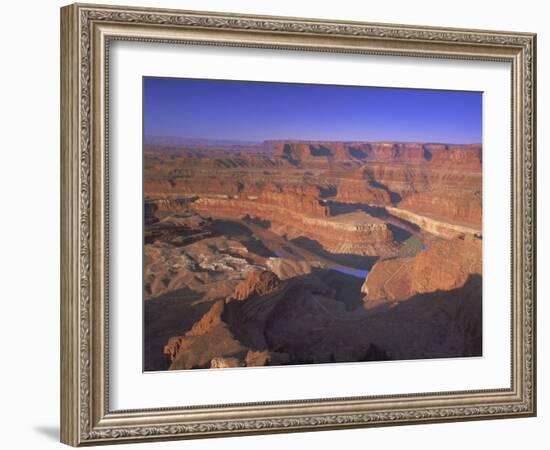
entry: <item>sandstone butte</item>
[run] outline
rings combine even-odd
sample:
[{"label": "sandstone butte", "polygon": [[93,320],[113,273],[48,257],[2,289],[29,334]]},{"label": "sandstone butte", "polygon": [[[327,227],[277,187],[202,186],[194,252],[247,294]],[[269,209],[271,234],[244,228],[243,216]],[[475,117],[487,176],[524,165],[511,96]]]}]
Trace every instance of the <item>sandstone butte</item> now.
[{"label": "sandstone butte", "polygon": [[376,305],[380,302],[396,302],[405,300],[415,295],[439,291],[449,291],[463,286],[472,274],[481,275],[482,271],[482,241],[468,236],[463,238],[434,241],[429,248],[413,257],[405,258],[390,259],[378,262],[367,276],[361,290],[366,296],[368,306]]},{"label": "sandstone butte", "polygon": [[243,367],[247,366],[481,355],[482,203],[481,179],[482,161],[481,145],[373,142],[268,141],[252,148],[179,148],[145,149],[145,258],[144,273],[146,370]]}]

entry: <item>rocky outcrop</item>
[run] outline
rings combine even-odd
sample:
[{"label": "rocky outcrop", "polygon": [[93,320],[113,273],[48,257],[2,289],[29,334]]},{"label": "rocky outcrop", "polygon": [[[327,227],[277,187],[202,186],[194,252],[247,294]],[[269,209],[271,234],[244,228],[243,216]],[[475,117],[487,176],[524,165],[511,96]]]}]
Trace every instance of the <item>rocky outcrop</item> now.
[{"label": "rocky outcrop", "polygon": [[481,231],[482,209],[482,200],[480,191],[471,191],[447,189],[443,190],[421,192],[413,194],[404,199],[399,205],[399,209],[404,209],[420,215],[426,215],[435,219],[456,224],[461,224]]},{"label": "rocky outcrop", "polygon": [[387,205],[393,202],[391,192],[387,189],[375,187],[373,182],[365,179],[357,179],[341,178],[336,183],[336,193],[332,199],[342,202],[351,203],[365,203],[377,205]]},{"label": "rocky outcrop", "polygon": [[269,363],[270,359],[270,351],[249,351],[245,358],[245,364],[248,366],[265,366]]},{"label": "rocky outcrop", "polygon": [[[232,293],[234,288],[242,279],[245,273],[253,267],[252,258],[248,258],[248,249],[240,242],[223,236],[213,237],[206,236],[200,240],[181,247],[173,245],[168,242],[156,242],[144,246],[144,298],[147,300],[171,293],[176,293],[181,289],[190,289],[195,292],[206,295],[210,298],[217,296],[224,298]],[[224,273],[224,278],[220,279],[219,273]]]},{"label": "rocky outcrop", "polygon": [[331,159],[341,160],[355,159],[347,148],[344,143],[336,142],[294,142],[280,142],[275,145],[275,155],[288,160],[291,164],[312,163],[328,164]]},{"label": "rocky outcrop", "polygon": [[[395,201],[387,196],[393,191],[403,197],[410,193],[443,188],[480,189],[482,158],[481,145],[461,145],[422,143],[274,141],[267,144],[267,148],[274,149],[274,153],[249,154],[242,156],[229,152],[217,154],[176,154],[164,155],[158,151],[152,154],[146,153],[144,190],[150,197],[214,196],[218,195],[232,197],[244,191],[253,196],[270,191],[270,180],[277,179],[284,188],[294,184],[304,187],[304,170],[340,171],[343,175],[338,183],[342,202],[347,196],[351,202],[362,201],[378,204],[388,204]],[[317,173],[314,179],[319,186],[332,181],[325,179],[331,175]],[[360,176],[368,182],[363,183],[354,175],[354,171],[365,172]],[[273,200],[277,202],[284,199],[280,197]],[[215,178],[209,175],[215,173]]]},{"label": "rocky outcrop", "polygon": [[144,199],[144,211],[145,219],[150,221],[156,217],[157,212],[180,212],[187,209],[187,205],[194,200],[192,197],[170,198],[148,199]]},{"label": "rocky outcrop", "polygon": [[392,233],[384,222],[363,212],[357,212],[330,217],[316,217],[300,213],[295,210],[273,205],[266,205],[256,200],[239,201],[235,199],[201,198],[190,207],[204,215],[214,214],[218,217],[228,217],[240,219],[250,217],[269,222],[270,229],[281,235],[291,239],[303,236],[316,241],[327,250],[333,253],[348,253],[360,255],[390,255],[395,253],[397,247]]},{"label": "rocky outcrop", "polygon": [[205,171],[202,175],[196,173],[192,176],[180,177],[176,177],[169,174],[161,178],[145,178],[144,183],[144,191],[148,197],[154,198],[173,197],[179,198],[184,197],[191,197],[197,195],[235,195],[239,192],[240,186],[238,180],[224,177],[216,178],[208,176],[209,172]]},{"label": "rocky outcrop", "polygon": [[225,302],[220,300],[216,302],[200,320],[194,324],[190,331],[185,336],[200,336],[205,334],[209,332],[216,327],[222,324],[222,314],[224,310]]},{"label": "rocky outcrop", "polygon": [[322,205],[319,199],[320,194],[318,188],[314,186],[290,185],[285,186],[274,184],[268,184],[262,188],[258,195],[247,195],[247,199],[255,201],[264,205],[270,205],[291,211],[295,211],[307,216],[318,217],[328,217],[328,208]]},{"label": "rocky outcrop", "polygon": [[424,294],[439,291],[448,291],[462,287],[472,274],[482,275],[482,241],[469,236],[462,239],[440,240],[432,242],[428,248],[414,257],[383,260],[376,263],[368,275],[362,287],[362,291],[365,295],[365,306],[369,308],[384,303],[398,302],[412,297],[418,294]]},{"label": "rocky outcrop", "polygon": [[324,187],[325,198],[342,202],[353,203],[366,203],[380,205],[385,205],[393,202],[392,194],[386,186],[377,182],[366,170],[364,166],[354,169],[347,168],[332,169],[323,173],[323,181],[326,183]]},{"label": "rocky outcrop", "polygon": [[373,161],[366,164],[364,170],[368,177],[383,185],[392,192],[399,194],[403,198],[412,193],[434,190],[448,189],[471,190],[480,190],[481,186],[481,168],[474,170],[457,166],[451,164],[447,166],[435,166],[428,164],[420,164],[416,165],[396,162]]},{"label": "rocky outcrop", "polygon": [[288,186],[284,187],[271,184],[258,190],[249,187],[238,195],[226,195],[204,196],[191,203],[190,207],[198,211],[217,209],[225,213],[234,211],[233,215],[253,215],[257,212],[269,220],[269,216],[274,216],[278,213],[292,212],[302,215],[317,217],[328,217],[328,208],[320,202],[318,189],[310,186]]},{"label": "rocky outcrop", "polygon": [[291,238],[305,236],[320,243],[328,252],[361,255],[391,255],[396,251],[397,245],[393,238],[393,234],[384,222],[363,212],[353,212],[323,219],[304,217],[302,221],[303,227],[296,233],[286,233]]},{"label": "rocky outcrop", "polygon": [[236,286],[233,294],[228,300],[244,300],[253,295],[266,295],[280,288],[281,284],[279,277],[270,271],[258,269],[251,269],[245,279]]},{"label": "rocky outcrop", "polygon": [[243,362],[241,359],[234,357],[216,357],[211,360],[210,364],[210,368],[233,368],[240,367],[244,366]]},{"label": "rocky outcrop", "polygon": [[[422,275],[425,284],[416,285],[409,280],[398,279],[399,295],[389,301],[388,292],[384,291],[384,298],[378,305],[347,311],[343,304],[336,289],[340,275],[323,271],[306,275],[285,281],[281,288],[264,295],[252,294],[240,301],[216,302],[190,330],[182,336],[169,339],[164,351],[171,359],[170,369],[246,367],[268,365],[425,358],[481,355],[481,278],[476,272],[476,262],[464,279],[461,271],[451,267],[448,272],[435,270],[430,272],[426,263],[418,262],[411,269]],[[376,289],[371,285],[381,273],[375,268],[373,278],[368,280],[368,296],[375,295]],[[449,258],[448,253],[438,249],[439,256]],[[453,246],[452,251],[460,250]]]},{"label": "rocky outcrop", "polygon": [[386,207],[387,211],[395,216],[417,225],[422,229],[434,235],[452,239],[454,238],[466,236],[481,236],[481,226],[477,228],[451,223],[433,218],[414,213],[405,209],[390,207]]},{"label": "rocky outcrop", "polygon": [[[151,201],[146,203],[145,216],[145,222],[144,239],[146,244],[151,244],[155,242],[169,242],[173,245],[180,246],[190,244],[198,240],[203,239],[212,235],[210,223],[199,215],[187,209],[186,210],[187,203],[181,203],[178,201],[171,203],[170,209],[159,209],[158,204],[163,208],[167,202],[163,201],[155,202]],[[167,211],[178,211],[172,213]]]},{"label": "rocky outcrop", "polygon": [[235,367],[241,365],[242,357],[250,350],[239,342],[222,318],[224,311],[224,300],[216,302],[208,311],[185,335],[170,338],[164,348],[164,354],[169,356],[171,361],[170,369],[184,369],[214,367]]}]

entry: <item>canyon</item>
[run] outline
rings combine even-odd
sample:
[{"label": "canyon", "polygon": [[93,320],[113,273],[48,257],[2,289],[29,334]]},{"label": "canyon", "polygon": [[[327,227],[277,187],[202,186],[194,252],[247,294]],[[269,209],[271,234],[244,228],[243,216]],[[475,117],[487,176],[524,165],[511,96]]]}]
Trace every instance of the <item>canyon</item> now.
[{"label": "canyon", "polygon": [[185,144],[151,140],[144,148],[144,370],[149,371],[436,358],[481,356],[482,242],[482,149],[480,144],[466,144],[276,140],[250,144],[207,146],[199,142]]}]

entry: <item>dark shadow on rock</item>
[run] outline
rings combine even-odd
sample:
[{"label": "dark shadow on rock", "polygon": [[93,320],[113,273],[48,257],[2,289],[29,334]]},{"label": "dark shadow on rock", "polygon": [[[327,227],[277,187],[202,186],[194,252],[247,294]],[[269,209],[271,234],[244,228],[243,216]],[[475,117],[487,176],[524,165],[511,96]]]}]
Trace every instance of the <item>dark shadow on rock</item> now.
[{"label": "dark shadow on rock", "polygon": [[212,227],[215,232],[226,237],[231,238],[242,236],[251,237],[253,233],[249,228],[242,224],[234,221],[222,219],[217,219],[212,221]]},{"label": "dark shadow on rock", "polygon": [[292,146],[289,144],[284,144],[283,149],[283,153],[282,157],[288,161],[291,165],[295,166],[299,166],[300,164],[300,160],[294,158],[294,156],[292,152]]},{"label": "dark shadow on rock", "polygon": [[402,228],[390,223],[387,223],[387,227],[392,233],[396,241],[397,241],[401,243],[405,241],[411,237],[412,233],[403,228]]},{"label": "dark shadow on rock", "polygon": [[379,258],[378,256],[365,256],[350,254],[331,253],[324,249],[317,241],[304,237],[299,237],[291,240],[292,243],[304,249],[321,257],[342,265],[349,266],[357,269],[366,270],[370,270]]},{"label": "dark shadow on rock", "polygon": [[370,345],[365,355],[362,360],[365,361],[385,361],[390,360],[390,359],[386,352],[378,346],[374,344],[370,344]]},{"label": "dark shadow on rock", "polygon": [[257,255],[267,258],[276,256],[276,254],[264,245],[262,241],[257,239],[252,238],[241,242],[246,247],[248,251]]},{"label": "dark shadow on rock", "polygon": [[[223,326],[229,328],[231,339],[236,339],[244,349],[239,357],[244,360],[246,349],[287,356],[275,365],[315,364],[324,363],[424,359],[481,356],[482,346],[481,288],[482,277],[472,273],[462,288],[416,295],[397,303],[389,302],[366,312],[361,308],[355,313],[350,311],[350,306],[356,306],[360,300],[360,280],[353,280],[347,276],[324,269],[315,269],[310,273],[290,279],[274,291],[263,295],[254,294],[243,300],[226,302],[222,314]],[[214,333],[200,336],[210,346],[219,346],[220,357],[232,356],[224,354],[225,342]],[[345,307],[338,306],[337,302],[343,303]]]},{"label": "dark shadow on rock", "polygon": [[243,220],[248,223],[258,226],[265,229],[270,229],[271,227],[271,222],[268,220],[264,220],[256,217],[252,217],[248,215],[246,215]]},{"label": "dark shadow on rock", "polygon": [[418,232],[421,230],[419,226],[406,220],[393,215],[387,211],[387,209],[383,206],[379,206],[360,203],[345,203],[333,201],[325,201],[324,203],[329,209],[330,216],[334,216],[359,211],[365,212],[373,217],[377,218],[386,222],[386,223],[403,229],[409,233]]},{"label": "dark shadow on rock", "polygon": [[[212,222],[212,228],[220,235],[239,240],[250,252],[266,258],[276,256],[275,253],[265,246],[262,241],[254,237],[254,233],[245,225],[231,220],[217,219]],[[253,218],[246,216],[245,221],[266,229],[270,227],[271,222]]]},{"label": "dark shadow on rock", "polygon": [[310,148],[311,155],[317,157],[331,157],[333,156],[331,150],[327,147],[323,145],[311,145]]},{"label": "dark shadow on rock", "polygon": [[397,356],[391,358],[400,360],[482,356],[482,276],[471,273],[462,287],[450,290],[418,294],[397,303],[389,302],[369,309],[368,325],[370,329],[370,336],[373,341],[382,343],[387,351]]},{"label": "dark shadow on rock", "polygon": [[335,216],[354,212],[361,211],[365,212],[376,218],[384,219],[389,215],[384,207],[372,206],[367,204],[359,203],[346,203],[335,201],[325,201],[324,204],[329,208],[329,212],[330,216]]},{"label": "dark shadow on rock", "polygon": [[197,303],[204,294],[192,290],[187,287],[169,292],[157,297],[144,301],[143,314],[143,330],[144,334],[143,371],[156,371],[168,369],[170,362],[169,357],[163,353],[164,347],[170,337],[182,335],[191,328],[194,323],[207,311],[211,304],[211,302]]},{"label": "dark shadow on rock", "polygon": [[365,280],[365,277],[357,277],[334,270],[328,269],[313,268],[312,273],[334,291],[333,299],[340,302],[341,302],[347,311],[352,311],[363,306],[363,295],[361,292],[361,288]]},{"label": "dark shadow on rock", "polygon": [[431,161],[433,156],[431,151],[427,145],[423,145],[423,155],[425,160],[430,161]]},{"label": "dark shadow on rock", "polygon": [[337,190],[335,186],[320,186],[319,189],[319,197],[322,199],[333,197],[337,195]]},{"label": "dark shadow on rock", "polygon": [[362,148],[354,147],[349,147],[348,150],[349,154],[354,158],[362,160],[367,159],[368,155]]},{"label": "dark shadow on rock", "polygon": [[369,179],[369,184],[373,187],[384,190],[388,193],[390,197],[390,201],[394,204],[396,204],[402,200],[401,196],[397,193],[389,189],[388,186],[373,179]]}]

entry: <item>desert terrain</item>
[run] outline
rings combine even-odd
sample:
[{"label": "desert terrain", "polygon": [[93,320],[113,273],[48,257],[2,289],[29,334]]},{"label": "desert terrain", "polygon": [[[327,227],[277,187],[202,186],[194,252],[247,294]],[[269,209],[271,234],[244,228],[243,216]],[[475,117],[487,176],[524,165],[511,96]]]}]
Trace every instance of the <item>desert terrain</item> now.
[{"label": "desert terrain", "polygon": [[414,142],[267,141],[255,143],[189,142],[148,139],[144,149],[144,370],[148,371],[458,357],[482,355],[482,151],[481,146]]}]

